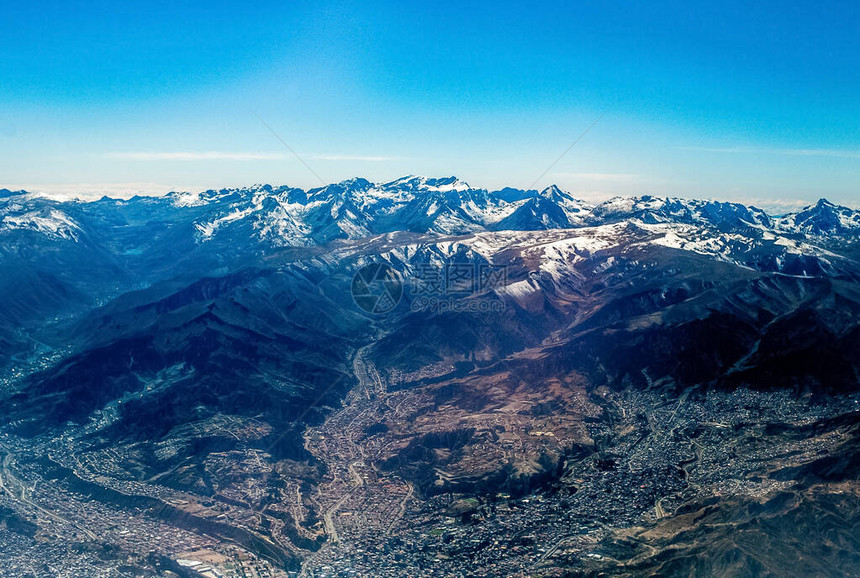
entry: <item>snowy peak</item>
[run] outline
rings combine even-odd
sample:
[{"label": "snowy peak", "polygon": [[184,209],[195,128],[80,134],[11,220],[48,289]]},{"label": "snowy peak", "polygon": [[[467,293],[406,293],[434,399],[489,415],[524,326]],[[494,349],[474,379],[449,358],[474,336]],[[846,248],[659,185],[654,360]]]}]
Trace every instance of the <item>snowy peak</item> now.
[{"label": "snowy peak", "polygon": [[266,196],[277,196],[296,191],[305,192],[286,186],[275,187],[268,184],[258,184],[241,188],[226,188],[218,190],[211,189],[200,192],[170,192],[164,198],[168,199],[174,206],[179,208],[208,206],[213,207],[245,202],[252,202]]},{"label": "snowy peak", "polygon": [[780,219],[779,224],[783,229],[809,235],[820,235],[825,236],[843,234],[855,234],[860,232],[860,212],[846,207],[833,204],[825,199],[821,199],[814,205],[808,206],[796,214],[786,216]]},{"label": "snowy peak", "polygon": [[718,226],[736,227],[746,225],[769,227],[772,225],[772,220],[764,211],[755,207],[749,207],[741,204],[724,202],[709,201],[703,203],[698,206],[698,214],[703,218]]},{"label": "snowy peak", "polygon": [[515,230],[530,231],[547,229],[568,228],[572,226],[572,222],[562,205],[542,193],[525,201],[508,216],[497,223],[493,228],[497,230]]},{"label": "snowy peak", "polygon": [[539,193],[539,196],[544,198],[558,205],[567,213],[575,217],[571,222],[577,222],[585,213],[589,212],[594,208],[590,204],[575,198],[572,194],[559,188],[557,185],[552,185]]},{"label": "snowy peak", "polygon": [[593,223],[605,221],[634,220],[651,224],[676,222],[692,224],[697,223],[707,224],[722,229],[728,229],[752,227],[771,227],[771,218],[763,210],[735,203],[674,198],[646,195],[639,197],[617,197],[604,202],[594,208],[588,220]]},{"label": "snowy peak", "polygon": [[776,252],[812,254],[833,242],[856,238],[860,230],[860,212],[822,200],[794,214],[773,218],[760,209],[736,203],[651,196],[617,197],[592,206],[554,184],[540,191],[508,188],[493,192],[473,188],[454,176],[438,178],[410,175],[382,184],[358,177],[307,190],[285,186],[262,185],[188,193],[174,192],[160,198],[143,197],[120,201],[106,199],[89,203],[62,203],[39,198],[31,194],[0,191],[0,232],[35,231],[50,238],[78,240],[82,231],[107,230],[114,226],[169,227],[175,239],[185,235],[197,246],[213,243],[213,248],[242,247],[239,251],[258,252],[277,247],[323,244],[336,239],[359,239],[401,231],[455,235],[471,234],[483,231],[533,231],[590,227],[625,223],[649,227],[668,246],[712,254],[729,261],[740,252],[746,254],[763,245],[777,245]]},{"label": "snowy peak", "polygon": [[444,178],[430,178],[422,176],[408,175],[382,185],[383,188],[388,189],[396,188],[418,192],[443,192],[456,191],[460,192],[472,189],[467,183],[453,176]]},{"label": "snowy peak", "polygon": [[363,193],[374,187],[373,183],[363,178],[353,178],[336,183],[312,189],[307,192],[308,199],[313,200],[331,198],[341,198],[352,194]]},{"label": "snowy peak", "polygon": [[82,226],[61,208],[63,204],[23,194],[14,194],[0,197],[0,233],[25,232],[33,232],[55,240],[77,240],[82,232]]},{"label": "snowy peak", "polygon": [[541,230],[559,228],[568,228],[583,225],[591,207],[553,184],[543,190],[519,202],[515,209],[507,216],[491,227],[497,230]]},{"label": "snowy peak", "polygon": [[557,199],[562,198],[565,194],[557,185],[553,184],[541,191],[539,194],[542,197],[552,199]]}]

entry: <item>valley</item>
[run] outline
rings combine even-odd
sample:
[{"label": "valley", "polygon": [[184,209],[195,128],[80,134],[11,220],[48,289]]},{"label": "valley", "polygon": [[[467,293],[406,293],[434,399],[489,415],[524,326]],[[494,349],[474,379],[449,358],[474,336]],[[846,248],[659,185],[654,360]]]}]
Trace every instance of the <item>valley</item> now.
[{"label": "valley", "polygon": [[[2,395],[0,438],[0,553],[13,575],[162,576],[424,576],[857,575],[860,417],[860,266],[857,261],[858,212],[823,201],[794,214],[775,216],[737,204],[642,197],[589,205],[556,188],[499,195],[450,179],[403,178],[381,185],[358,178],[312,190],[264,186],[144,200],[58,203],[23,194],[2,197],[0,268],[14,269],[21,283],[4,287],[9,306],[0,316]],[[383,264],[396,273],[398,302],[370,314],[354,300],[353,277],[367,264]],[[447,306],[425,307],[425,298]]]}]

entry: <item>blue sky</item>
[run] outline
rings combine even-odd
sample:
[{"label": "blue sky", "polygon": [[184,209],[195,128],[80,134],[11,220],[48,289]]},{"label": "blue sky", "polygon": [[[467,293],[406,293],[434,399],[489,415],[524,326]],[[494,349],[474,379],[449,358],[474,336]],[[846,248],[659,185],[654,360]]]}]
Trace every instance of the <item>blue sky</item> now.
[{"label": "blue sky", "polygon": [[586,198],[645,193],[733,199],[768,204],[825,197],[849,204],[860,203],[860,4],[853,2],[780,3],[774,2],[414,2],[363,2],[176,2],[5,2],[0,27],[0,186],[41,190],[120,193],[235,186],[264,182],[309,187],[320,183],[263,124],[268,125],[327,182],[359,175],[382,182],[405,174],[456,175],[477,187],[530,186],[588,126],[605,113],[594,127],[536,186],[556,183]]}]

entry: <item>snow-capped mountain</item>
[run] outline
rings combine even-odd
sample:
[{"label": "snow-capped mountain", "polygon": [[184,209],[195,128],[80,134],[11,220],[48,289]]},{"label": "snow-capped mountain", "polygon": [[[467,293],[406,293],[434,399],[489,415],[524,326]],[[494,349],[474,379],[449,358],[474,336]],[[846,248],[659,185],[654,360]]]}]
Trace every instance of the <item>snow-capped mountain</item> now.
[{"label": "snow-capped mountain", "polygon": [[187,195],[175,195],[176,206],[209,206],[212,210],[205,213],[198,227],[209,239],[223,223],[251,219],[262,237],[280,245],[305,244],[308,236],[314,243],[339,238],[358,238],[397,231],[430,232],[445,234],[463,234],[483,230],[537,230],[591,226],[622,221],[709,226],[724,232],[748,232],[752,229],[782,234],[824,237],[856,234],[860,229],[860,212],[822,201],[797,213],[775,217],[758,208],[736,203],[647,196],[614,198],[595,205],[584,202],[554,185],[540,191],[524,191],[510,188],[495,192],[474,188],[454,177],[434,178],[409,176],[378,185],[360,177],[307,191],[285,187],[273,188],[267,185],[194,196],[190,204]]},{"label": "snow-capped mountain", "polygon": [[3,188],[0,192],[0,235],[4,232],[34,232],[53,239],[76,240],[81,232],[81,226],[57,204],[23,192],[14,193]]},{"label": "snow-capped mountain", "polygon": [[[709,470],[746,452],[720,453],[722,448],[746,448],[767,429],[761,408],[785,409],[785,400],[847,395],[844,422],[828,418],[826,430],[794,412],[770,429],[794,439],[802,429],[814,440],[856,440],[832,429],[856,423],[857,377],[860,373],[860,219],[857,211],[823,201],[794,214],[777,216],[740,204],[643,196],[589,204],[554,186],[541,190],[479,190],[455,178],[408,177],[381,184],[358,178],[308,190],[267,185],[92,202],[58,202],[19,192],[0,191],[0,437],[5,447],[26,448],[12,468],[36,467],[31,488],[62,490],[48,505],[70,502],[69,517],[97,503],[116,509],[114,529],[147,512],[165,512],[164,527],[189,525],[234,544],[238,537],[282,565],[320,546],[337,504],[356,509],[389,495],[377,520],[402,507],[404,496],[423,501],[448,493],[479,496],[541,489],[541,500],[556,499],[558,483],[577,482],[563,498],[584,494],[581,512],[606,494],[606,521],[618,515],[616,495],[643,496],[629,522],[639,524],[662,498],[638,491],[660,479],[689,497],[679,473],[692,456],[706,463],[705,499],[739,484],[732,476],[714,481]],[[759,464],[761,451],[748,452],[750,495],[756,497],[797,485],[774,476],[835,455],[803,452],[787,463],[785,445],[768,441],[773,460]],[[361,307],[356,279],[365,280],[368,265],[402,280],[396,298],[386,284],[384,314]],[[712,397],[721,417],[709,418],[708,392],[738,391],[738,398]],[[214,504],[213,510],[179,510],[179,503]],[[374,500],[343,501],[368,487]],[[346,491],[317,502],[334,485]],[[606,492],[609,478],[624,491]],[[857,463],[853,448],[844,463]]]},{"label": "snow-capped mountain", "polygon": [[173,193],[160,197],[61,202],[22,192],[0,191],[0,270],[5,282],[7,307],[0,315],[0,341],[27,343],[17,328],[24,315],[48,316],[90,309],[125,293],[165,283],[182,283],[281,262],[294,263],[308,279],[318,279],[340,259],[336,251],[353,246],[392,247],[377,252],[406,273],[419,264],[461,260],[504,265],[513,255],[521,255],[531,268],[523,278],[514,279],[502,293],[526,298],[543,283],[574,285],[586,261],[592,271],[609,270],[619,262],[637,262],[632,253],[662,254],[668,260],[703,259],[736,269],[804,278],[860,280],[860,211],[822,201],[795,213],[773,216],[760,209],[736,203],[647,196],[614,198],[598,204],[586,203],[554,185],[540,191],[509,188],[497,191],[475,188],[454,177],[436,178],[409,176],[381,184],[358,178],[307,190],[286,186],[256,185],[243,188]]},{"label": "snow-capped mountain", "polygon": [[784,231],[816,236],[855,235],[860,231],[860,212],[849,208],[835,205],[824,199],[820,199],[815,205],[807,207],[797,213],[786,215],[777,219],[776,224],[777,228]]},{"label": "snow-capped mountain", "polygon": [[[831,252],[832,244],[855,240],[860,234],[860,211],[823,201],[792,214],[773,216],[758,208],[736,203],[647,196],[614,198],[595,205],[584,202],[554,185],[537,192],[509,188],[494,192],[473,187],[455,177],[431,178],[410,175],[385,183],[374,183],[360,177],[308,190],[283,186],[260,185],[195,193],[172,193],[161,198],[134,198],[124,202],[106,198],[93,202],[57,202],[4,190],[0,200],[0,234],[10,240],[17,234],[39,234],[50,240],[78,241],[87,232],[92,242],[125,255],[162,255],[166,252],[207,253],[218,262],[230,255],[260,254],[278,248],[324,245],[335,240],[355,240],[397,232],[444,235],[465,235],[488,231],[530,231],[599,227],[616,223],[630,223],[653,237],[653,242],[675,249],[694,252],[757,269],[790,271],[794,274],[811,274],[818,269],[832,267],[841,258]],[[140,243],[141,233],[149,238]],[[795,267],[799,257],[804,263]]]}]

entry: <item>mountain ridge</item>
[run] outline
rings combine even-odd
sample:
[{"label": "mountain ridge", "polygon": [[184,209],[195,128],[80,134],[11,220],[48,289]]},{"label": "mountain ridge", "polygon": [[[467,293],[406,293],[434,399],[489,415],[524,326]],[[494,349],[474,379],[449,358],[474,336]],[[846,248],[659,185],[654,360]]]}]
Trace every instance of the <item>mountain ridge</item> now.
[{"label": "mountain ridge", "polygon": [[288,186],[257,185],[189,193],[172,192],[160,197],[134,197],[125,201],[106,197],[89,201],[52,201],[24,191],[0,197],[0,231],[33,230],[56,236],[73,237],[77,215],[86,220],[87,206],[112,205],[127,212],[144,206],[178,219],[194,213],[198,240],[209,240],[221,227],[239,221],[252,221],[255,228],[282,245],[326,242],[337,237],[355,238],[399,230],[419,232],[462,233],[485,229],[527,229],[571,228],[623,220],[639,220],[647,223],[668,222],[706,222],[719,227],[760,227],[783,233],[818,236],[853,235],[860,230],[860,211],[821,200],[794,212],[770,213],[751,205],[733,202],[647,195],[614,197],[598,203],[587,203],[553,184],[541,190],[502,189],[497,192],[473,187],[455,177],[433,178],[410,175],[379,184],[359,177],[306,190]]},{"label": "mountain ridge", "polygon": [[[783,217],[740,204],[640,196],[589,204],[556,187],[530,191],[472,189],[454,177],[432,179],[410,176],[380,185],[358,178],[308,190],[270,185],[82,203],[49,201],[26,194],[0,199],[0,439],[2,483],[17,490],[0,494],[0,506],[31,519],[43,536],[59,525],[68,534],[51,542],[59,559],[76,558],[79,540],[123,544],[125,560],[155,549],[164,526],[188,547],[241,548],[282,568],[398,568],[420,576],[430,563],[487,576],[485,561],[507,576],[527,564],[537,572],[609,570],[627,563],[667,569],[691,563],[667,541],[654,553],[629,540],[675,523],[689,529],[674,542],[703,555],[702,569],[736,563],[717,551],[732,535],[684,515],[701,509],[748,529],[749,512],[765,504],[774,511],[757,539],[791,540],[783,570],[807,556],[803,537],[792,531],[795,499],[814,502],[796,521],[845,537],[860,511],[841,494],[842,478],[812,478],[817,463],[853,476],[860,367],[860,244],[855,211],[823,201]],[[403,282],[390,310],[367,313],[354,291],[368,268]],[[858,553],[841,537],[829,563],[836,568]],[[752,551],[737,560],[746,567],[775,563],[770,554]],[[845,510],[838,520],[813,518],[832,503]],[[82,518],[90,534],[57,520]],[[56,512],[46,520],[31,504]]]}]

